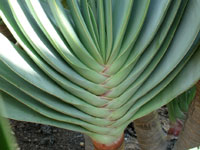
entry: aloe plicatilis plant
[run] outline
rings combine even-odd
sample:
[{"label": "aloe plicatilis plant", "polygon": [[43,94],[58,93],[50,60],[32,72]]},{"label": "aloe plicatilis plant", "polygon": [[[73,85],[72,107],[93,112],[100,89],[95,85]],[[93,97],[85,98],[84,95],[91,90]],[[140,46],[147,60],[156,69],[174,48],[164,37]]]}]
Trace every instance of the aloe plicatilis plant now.
[{"label": "aloe plicatilis plant", "polygon": [[5,105],[7,113],[3,116],[17,120],[46,124],[84,133],[91,137],[95,144],[95,146],[102,145],[106,148],[114,146],[120,141],[123,136],[123,131],[129,123],[153,111],[166,104],[191,87],[200,79],[200,52],[199,47],[200,33],[200,18],[199,14],[200,4],[200,0],[184,0],[180,1],[164,0],[89,0],[67,0],[67,9],[64,8],[59,0],[0,0],[0,15],[7,26],[21,47],[19,47],[11,43],[2,35],[0,35],[0,83],[1,99]]}]

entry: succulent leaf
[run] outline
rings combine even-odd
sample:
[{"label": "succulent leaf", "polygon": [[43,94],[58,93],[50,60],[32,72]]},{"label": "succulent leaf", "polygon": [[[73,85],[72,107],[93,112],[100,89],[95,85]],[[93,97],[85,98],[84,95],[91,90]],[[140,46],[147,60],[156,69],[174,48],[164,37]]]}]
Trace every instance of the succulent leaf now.
[{"label": "succulent leaf", "polygon": [[[200,0],[184,0],[180,1],[164,0],[128,0],[124,1],[116,0],[104,0],[100,1],[92,0],[66,0],[67,9],[64,8],[60,0],[0,0],[0,16],[18,42],[20,47],[12,43],[2,35],[0,33],[0,85],[1,99],[5,104],[6,112],[3,117],[24,121],[33,122],[51,125],[84,133],[88,135],[94,140],[105,144],[109,144],[116,140],[123,132],[126,127],[130,122],[151,112],[168,103],[194,85],[200,78],[200,18],[199,14],[200,4]],[[179,116],[181,115],[181,110],[186,110],[186,105],[176,102],[173,106],[180,107]],[[187,100],[187,105],[191,102]]]}]

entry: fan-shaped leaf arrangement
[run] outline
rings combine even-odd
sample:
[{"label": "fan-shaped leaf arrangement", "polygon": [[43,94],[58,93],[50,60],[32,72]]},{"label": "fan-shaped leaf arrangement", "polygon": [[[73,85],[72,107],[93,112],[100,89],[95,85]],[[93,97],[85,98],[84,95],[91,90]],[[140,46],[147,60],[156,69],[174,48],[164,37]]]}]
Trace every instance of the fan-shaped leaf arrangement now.
[{"label": "fan-shaped leaf arrangement", "polygon": [[0,0],[0,15],[22,48],[11,43],[4,37],[0,35],[0,87],[2,99],[6,106],[7,113],[6,117],[19,120],[46,124],[81,132],[89,135],[92,139],[101,143],[109,144],[116,140],[123,132],[127,125],[133,120],[143,116],[167,103],[183,92],[191,87],[200,77],[200,51],[198,47],[200,36],[198,36],[200,29],[200,17],[199,13],[200,5],[200,0],[181,0],[183,1],[162,0],[67,0],[68,10],[64,8],[59,0]]}]

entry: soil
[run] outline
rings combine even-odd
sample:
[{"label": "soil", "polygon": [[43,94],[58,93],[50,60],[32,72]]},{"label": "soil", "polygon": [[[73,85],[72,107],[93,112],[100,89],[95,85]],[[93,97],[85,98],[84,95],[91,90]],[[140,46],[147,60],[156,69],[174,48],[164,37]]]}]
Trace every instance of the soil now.
[{"label": "soil", "polygon": [[84,150],[84,139],[83,135],[79,133],[66,130],[46,125],[36,124],[32,123],[28,123],[11,120],[11,124],[18,144],[20,148],[20,150]]},{"label": "soil", "polygon": [[[12,120],[10,121],[13,131],[12,133],[15,135],[19,147],[18,150],[84,150],[85,148],[85,142],[84,137],[82,134],[75,132],[62,129],[46,125],[22,122]],[[125,131],[125,140],[126,150],[140,150],[138,145],[137,138],[136,134],[133,127],[133,124],[130,124]],[[166,107],[164,107],[158,110],[158,111],[163,129],[163,130],[166,134],[169,128],[169,121]],[[174,137],[170,137],[168,144],[168,149],[166,150],[171,150],[176,140],[176,138]]]}]

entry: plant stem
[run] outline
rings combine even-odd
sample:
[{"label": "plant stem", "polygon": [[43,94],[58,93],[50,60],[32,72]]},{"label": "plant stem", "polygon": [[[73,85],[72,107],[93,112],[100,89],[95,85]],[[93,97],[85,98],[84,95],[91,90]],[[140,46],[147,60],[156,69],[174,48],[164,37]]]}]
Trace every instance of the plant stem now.
[{"label": "plant stem", "polygon": [[141,150],[166,150],[167,145],[166,138],[162,129],[158,115],[156,111],[153,112],[145,116],[134,121],[134,125],[137,136],[137,137]]},{"label": "plant stem", "polygon": [[187,150],[190,148],[192,148],[200,145],[200,118],[199,120],[200,112],[200,80],[196,85],[196,89],[197,89],[195,98],[191,104],[189,108],[188,116],[187,117],[186,121],[184,125],[184,127],[179,136],[179,138],[175,145],[174,150]]}]

